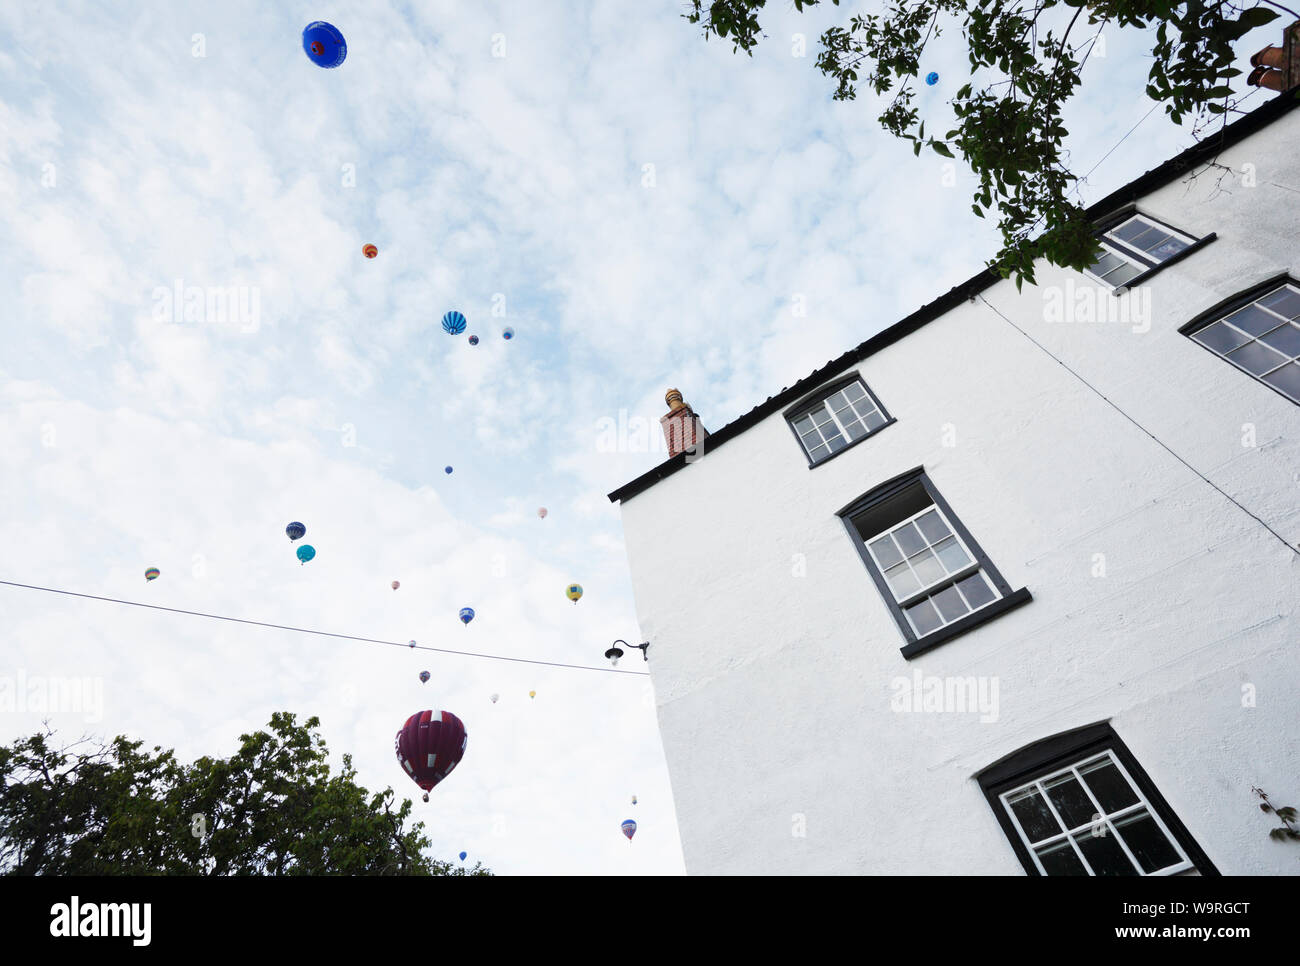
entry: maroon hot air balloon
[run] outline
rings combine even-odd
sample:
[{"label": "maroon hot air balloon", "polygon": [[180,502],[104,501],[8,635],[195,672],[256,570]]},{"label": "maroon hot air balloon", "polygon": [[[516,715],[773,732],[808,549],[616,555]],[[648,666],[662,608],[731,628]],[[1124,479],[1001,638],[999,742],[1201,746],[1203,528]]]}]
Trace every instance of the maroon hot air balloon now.
[{"label": "maroon hot air balloon", "polygon": [[466,729],[460,719],[449,711],[427,710],[411,715],[396,735],[395,748],[399,762],[408,774],[425,792],[423,800],[428,802],[428,793],[454,769],[463,756],[467,742]]}]

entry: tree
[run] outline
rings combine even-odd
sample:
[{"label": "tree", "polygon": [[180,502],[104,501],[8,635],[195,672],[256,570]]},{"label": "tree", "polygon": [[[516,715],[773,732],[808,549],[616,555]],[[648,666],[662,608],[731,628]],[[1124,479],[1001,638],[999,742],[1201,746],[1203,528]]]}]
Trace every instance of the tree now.
[{"label": "tree", "polygon": [[[988,267],[1001,276],[1033,282],[1035,257],[1078,270],[1093,265],[1101,250],[1083,207],[1068,197],[1076,178],[1063,162],[1062,106],[1079,88],[1081,70],[1105,26],[1156,28],[1147,94],[1163,105],[1175,123],[1195,115],[1198,133],[1212,117],[1236,110],[1228,80],[1239,75],[1232,46],[1242,35],[1279,17],[1275,11],[1230,0],[1094,0],[968,0],[893,0],[884,15],[852,16],[846,26],[825,30],[816,66],[836,83],[834,99],[854,100],[860,81],[879,94],[894,93],[879,120],[887,132],[912,143],[916,155],[926,146],[947,158],[959,153],[980,179],[971,208],[978,217],[996,205],[1003,246]],[[959,125],[939,138],[929,135],[913,101],[915,83],[928,41],[958,23],[968,46],[971,82],[959,88],[951,103]],[[750,55],[762,35],[759,16],[767,0],[693,0],[686,19]],[[1045,25],[1044,15],[1058,7],[1074,10],[1060,35]],[[1092,29],[1084,40],[1072,36],[1082,21]],[[793,0],[800,13],[821,0]]]},{"label": "tree", "polygon": [[373,795],[357,783],[350,755],[344,755],[342,772],[332,775],[316,716],[299,725],[292,713],[274,713],[267,729],[241,736],[239,750],[228,759],[201,758],[185,767],[170,750],[141,751],[143,743],[120,736],[105,744],[84,739],[55,750],[49,729],[0,748],[0,872],[9,874],[100,875],[208,874],[222,875],[491,875],[480,864],[469,870],[427,857],[422,822],[407,828],[413,804],[405,798],[397,808],[391,787]]}]

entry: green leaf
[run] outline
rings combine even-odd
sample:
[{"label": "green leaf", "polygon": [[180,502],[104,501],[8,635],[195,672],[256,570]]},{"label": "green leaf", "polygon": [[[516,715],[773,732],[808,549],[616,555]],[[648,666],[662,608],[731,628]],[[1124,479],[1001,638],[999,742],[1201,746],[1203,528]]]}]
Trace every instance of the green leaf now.
[{"label": "green leaf", "polygon": [[1261,5],[1244,11],[1237,22],[1245,26],[1247,30],[1268,24],[1280,16],[1278,12]]},{"label": "green leaf", "polygon": [[951,150],[942,142],[936,141],[931,141],[931,146],[936,153],[948,158],[953,158],[955,157]]}]

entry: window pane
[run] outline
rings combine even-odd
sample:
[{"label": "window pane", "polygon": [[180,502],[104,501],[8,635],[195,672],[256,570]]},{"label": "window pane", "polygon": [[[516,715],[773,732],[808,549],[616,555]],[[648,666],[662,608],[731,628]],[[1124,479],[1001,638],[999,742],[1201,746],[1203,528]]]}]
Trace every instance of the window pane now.
[{"label": "window pane", "polygon": [[1140,800],[1127,780],[1109,758],[1103,758],[1079,768],[1086,784],[1106,812],[1111,813],[1121,810],[1137,803]]},{"label": "window pane", "polygon": [[1188,247],[1187,243],[1171,236],[1167,237],[1145,249],[1155,261],[1163,261]]},{"label": "window pane", "polygon": [[1260,335],[1278,326],[1283,320],[1253,304],[1227,317],[1225,321],[1255,336]]},{"label": "window pane", "polygon": [[849,408],[849,402],[843,392],[838,392],[828,398],[828,402],[832,410],[838,415],[844,410]]},{"label": "window pane", "polygon": [[1111,252],[1103,250],[1102,254],[1096,263],[1090,269],[1094,274],[1103,277],[1108,273],[1120,267],[1124,264],[1124,260]]},{"label": "window pane", "polygon": [[823,445],[819,444],[809,449],[809,457],[815,462],[829,455],[829,450]]},{"label": "window pane", "polygon": [[937,545],[935,549],[940,559],[946,568],[948,573],[954,573],[970,564],[970,559],[955,537],[950,537]]},{"label": "window pane", "polygon": [[956,585],[966,598],[972,609],[976,609],[994,600],[996,596],[988,584],[982,573],[978,572],[959,581]]},{"label": "window pane", "polygon": [[890,568],[901,562],[903,558],[894,544],[892,537],[886,535],[868,544],[882,568]]},{"label": "window pane", "polygon": [[1285,354],[1292,357],[1300,355],[1300,328],[1290,323],[1260,337],[1260,341]]},{"label": "window pane", "polygon": [[1154,229],[1154,225],[1139,217],[1135,217],[1108,233],[1123,241],[1133,243],[1141,236]]},{"label": "window pane", "polygon": [[1275,372],[1264,377],[1264,381],[1282,391],[1295,401],[1300,402],[1300,365],[1292,363]]},{"label": "window pane", "polygon": [[909,616],[919,638],[942,626],[942,621],[930,600],[927,598],[914,605],[905,609],[905,613]]},{"label": "window pane", "polygon": [[1264,346],[1258,342],[1251,342],[1232,352],[1226,358],[1255,375],[1260,375],[1288,361],[1284,356]]},{"label": "window pane", "polygon": [[1145,810],[1118,820],[1113,823],[1126,844],[1142,866],[1143,872],[1148,874],[1180,863],[1182,858],[1149,813]]},{"label": "window pane", "polygon": [[903,599],[920,589],[920,584],[906,563],[903,563],[885,572],[886,579],[898,599]]},{"label": "window pane", "polygon": [[932,550],[926,550],[908,559],[923,587],[927,586],[943,579],[947,574]]},{"label": "window pane", "polygon": [[1036,788],[1032,787],[1019,792],[1008,795],[1007,803],[1018,823],[1031,843],[1040,841],[1058,834],[1063,831]]},{"label": "window pane", "polygon": [[803,416],[794,420],[794,427],[801,437],[806,436],[814,432],[814,424],[811,416]]},{"label": "window pane", "polygon": [[842,391],[850,401],[855,401],[862,398],[866,395],[865,391],[860,383],[855,382]]},{"label": "window pane", "polygon": [[1112,286],[1119,287],[1140,274],[1145,271],[1144,267],[1126,263],[1118,268],[1108,273],[1104,276],[1104,280]]},{"label": "window pane", "polygon": [[950,623],[964,616],[969,611],[965,602],[954,587],[950,586],[935,594],[931,598],[946,623]]},{"label": "window pane", "polygon": [[931,510],[920,517],[914,522],[929,543],[936,544],[943,540],[951,535],[951,531],[937,510]]},{"label": "window pane", "polygon": [[1036,851],[1047,876],[1084,876],[1088,874],[1086,869],[1080,861],[1068,841],[1064,841],[1038,851]]},{"label": "window pane", "polygon": [[865,420],[868,429],[873,431],[886,423],[886,419],[878,411],[873,409],[866,415]]},{"label": "window pane", "polygon": [[1196,340],[1219,353],[1225,354],[1246,342],[1248,338],[1244,333],[1232,328],[1221,322],[1217,322],[1191,335]]},{"label": "window pane", "polygon": [[1074,836],[1074,840],[1092,868],[1095,875],[1110,876],[1135,876],[1139,874],[1107,827],[1105,835],[1095,836],[1088,830]]},{"label": "window pane", "polygon": [[850,440],[855,441],[864,437],[868,434],[867,428],[863,425],[861,421],[855,420],[851,422],[846,422],[845,428]]},{"label": "window pane", "polygon": [[892,533],[905,555],[909,557],[921,550],[926,548],[927,544],[918,531],[914,523],[909,522]]},{"label": "window pane", "polygon": [[1089,800],[1081,785],[1072,774],[1066,774],[1043,783],[1051,802],[1055,807],[1068,828],[1075,828],[1093,823],[1097,816],[1097,810]]},{"label": "window pane", "polygon": [[1259,304],[1269,308],[1286,318],[1293,319],[1300,318],[1300,294],[1286,287],[1284,287],[1258,300]]},{"label": "window pane", "polygon": [[831,452],[835,452],[843,448],[847,445],[843,437],[837,432],[829,437],[825,442]]}]

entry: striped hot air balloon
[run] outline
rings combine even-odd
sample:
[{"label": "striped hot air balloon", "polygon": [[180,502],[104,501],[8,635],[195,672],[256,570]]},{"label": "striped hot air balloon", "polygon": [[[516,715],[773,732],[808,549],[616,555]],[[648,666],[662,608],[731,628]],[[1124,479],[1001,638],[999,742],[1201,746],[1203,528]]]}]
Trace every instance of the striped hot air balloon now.
[{"label": "striped hot air balloon", "polygon": [[291,541],[296,541],[305,535],[306,529],[302,523],[294,521],[286,526],[286,533]]},{"label": "striped hot air balloon", "polygon": [[443,330],[449,334],[458,335],[464,332],[467,326],[467,321],[465,316],[457,310],[450,310],[443,317],[441,323]]},{"label": "striped hot air balloon", "polygon": [[146,581],[151,581],[160,576],[160,569],[150,567],[145,572]]},{"label": "striped hot air balloon", "polygon": [[475,613],[471,607],[464,607],[459,612],[459,617],[466,626],[473,620]]},{"label": "striped hot air balloon", "polygon": [[364,256],[369,259],[375,258],[378,254],[378,250],[376,246],[372,244],[364,244],[362,251]]},{"label": "striped hot air balloon", "polygon": [[626,819],[621,824],[621,828],[623,833],[630,842],[636,832],[637,824],[633,819]]},{"label": "striped hot air balloon", "polygon": [[467,743],[466,729],[460,719],[451,712],[436,710],[426,710],[411,715],[396,735],[395,748],[398,761],[407,773],[425,792],[423,800],[428,802],[428,792],[449,775],[463,757]]}]

